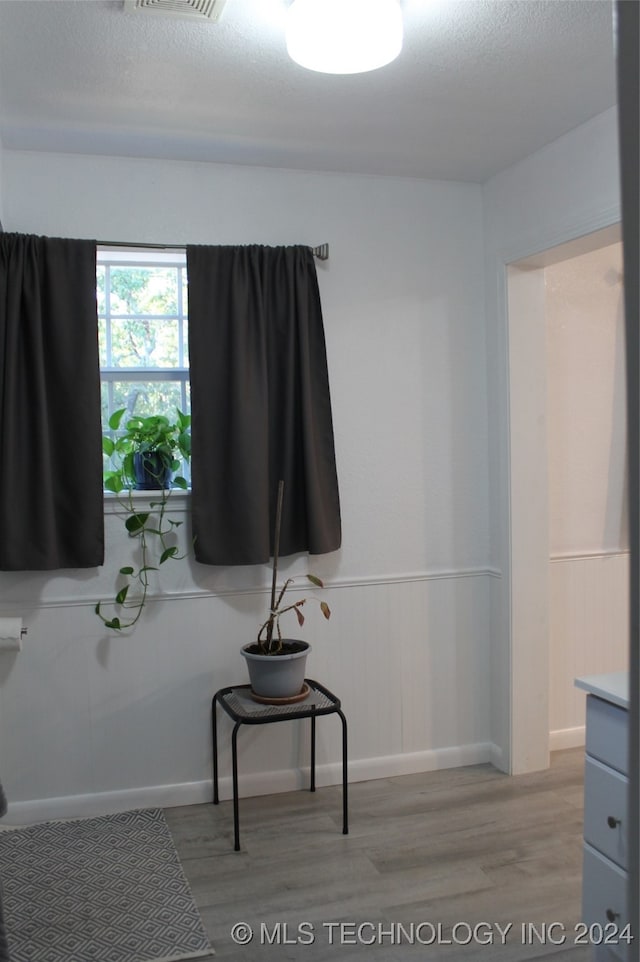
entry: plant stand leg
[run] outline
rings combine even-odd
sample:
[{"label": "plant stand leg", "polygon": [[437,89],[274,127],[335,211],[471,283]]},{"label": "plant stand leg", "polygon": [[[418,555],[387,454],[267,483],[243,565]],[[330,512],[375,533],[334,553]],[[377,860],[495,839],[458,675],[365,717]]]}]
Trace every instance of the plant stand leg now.
[{"label": "plant stand leg", "polygon": [[336,711],[342,720],[342,734],[343,772],[343,834],[348,834],[348,783],[347,760],[347,723],[346,718],[341,710]]},{"label": "plant stand leg", "polygon": [[213,804],[219,804],[218,785],[218,760],[217,737],[217,694],[212,701],[212,716],[211,720],[212,734],[213,779]]},{"label": "plant stand leg", "polygon": [[239,811],[238,788],[237,742],[237,735],[240,725],[240,721],[234,727],[232,734],[232,767],[233,789],[234,838],[234,851],[240,851],[239,828]]},{"label": "plant stand leg", "polygon": [[316,788],[315,779],[316,751],[316,720],[315,715],[311,715],[311,746],[310,769],[310,791],[314,793]]}]

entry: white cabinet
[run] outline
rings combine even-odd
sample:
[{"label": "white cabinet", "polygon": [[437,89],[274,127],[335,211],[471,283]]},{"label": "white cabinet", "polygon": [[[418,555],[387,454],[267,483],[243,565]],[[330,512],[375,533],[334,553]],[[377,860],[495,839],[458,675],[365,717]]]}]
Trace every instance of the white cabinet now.
[{"label": "white cabinet", "polygon": [[[582,920],[592,928],[595,962],[633,962],[635,947],[630,950],[624,935],[629,922],[627,897],[628,817],[628,703],[624,696],[624,676],[602,676],[598,679],[580,679],[575,683],[589,692],[587,700],[586,747],[584,797],[584,830]],[[620,679],[618,687],[606,684],[606,679]]]}]

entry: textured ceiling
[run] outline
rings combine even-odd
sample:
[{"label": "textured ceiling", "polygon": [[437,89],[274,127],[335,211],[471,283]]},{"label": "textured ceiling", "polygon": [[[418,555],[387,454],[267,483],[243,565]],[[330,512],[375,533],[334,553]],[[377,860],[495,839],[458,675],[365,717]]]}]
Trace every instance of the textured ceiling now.
[{"label": "textured ceiling", "polygon": [[611,3],[607,0],[403,0],[405,43],[400,59],[380,70],[357,76],[329,76],[306,71],[288,60],[284,38],[284,16],[289,0],[228,0],[219,25],[127,10],[121,0],[0,0],[0,137],[5,148],[127,155],[481,182],[616,103]]}]

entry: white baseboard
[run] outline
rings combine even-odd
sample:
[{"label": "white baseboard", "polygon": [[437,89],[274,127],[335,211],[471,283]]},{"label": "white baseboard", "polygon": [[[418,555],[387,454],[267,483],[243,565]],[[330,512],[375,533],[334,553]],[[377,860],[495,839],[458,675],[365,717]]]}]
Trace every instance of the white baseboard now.
[{"label": "white baseboard", "polygon": [[509,762],[502,748],[492,742],[489,747],[490,753],[489,761],[497,770],[505,773],[509,773]]},{"label": "white baseboard", "polygon": [[[349,779],[353,782],[419,773],[491,762],[491,747],[488,742],[471,744],[389,756],[385,756],[356,760],[349,764]],[[337,784],[340,779],[336,776],[329,784]],[[340,766],[334,766],[336,774]]]},{"label": "white baseboard", "polygon": [[142,808],[171,807],[212,801],[212,789],[210,780],[194,783],[145,787],[134,789],[100,793],[57,797],[25,801],[9,802],[7,813],[0,824],[0,828],[28,824],[50,820],[87,817]]},{"label": "white baseboard", "polygon": [[585,746],[585,725],[572,728],[563,729],[550,732],[549,737],[549,747],[550,751],[560,750]]},{"label": "white baseboard", "polygon": [[[24,801],[10,802],[1,828],[50,820],[87,817],[138,808],[157,807],[166,808],[212,802],[212,784],[210,780],[196,782],[146,787],[127,790]],[[353,760],[348,762],[348,775],[350,783],[492,762],[494,746],[486,742],[412,753]],[[309,783],[309,770],[308,768],[248,774],[239,776],[240,797],[256,796],[294,791],[307,787]],[[341,762],[316,765],[316,786],[321,787],[342,784],[342,767]],[[231,775],[220,777],[219,784],[220,801],[232,798]]]}]

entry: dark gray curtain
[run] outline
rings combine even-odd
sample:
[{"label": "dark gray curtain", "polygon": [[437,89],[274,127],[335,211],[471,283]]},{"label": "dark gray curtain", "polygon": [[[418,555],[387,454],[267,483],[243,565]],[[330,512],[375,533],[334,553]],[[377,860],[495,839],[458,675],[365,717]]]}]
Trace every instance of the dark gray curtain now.
[{"label": "dark gray curtain", "polygon": [[267,562],[273,552],[272,540],[278,481],[286,481],[280,550],[283,555],[304,552],[315,554],[335,551],[341,544],[340,512],[324,332],[315,264],[309,247],[275,247],[253,246],[239,247],[187,247],[192,425],[192,510],[196,560],[210,565],[235,565]]},{"label": "dark gray curtain", "polygon": [[93,241],[47,238],[3,232],[0,236],[0,441],[3,465],[0,474],[0,570],[25,570],[92,567],[103,563],[103,509],[100,392],[96,294],[96,245]]}]

